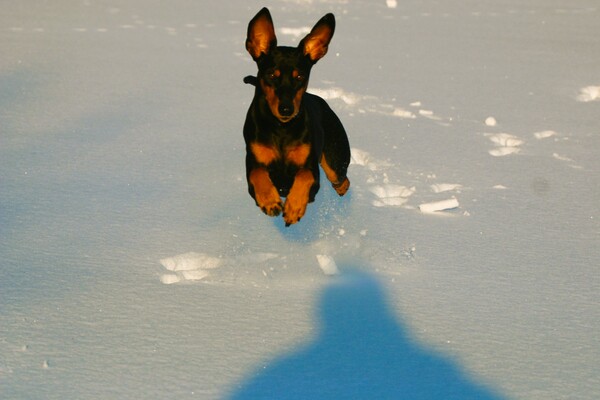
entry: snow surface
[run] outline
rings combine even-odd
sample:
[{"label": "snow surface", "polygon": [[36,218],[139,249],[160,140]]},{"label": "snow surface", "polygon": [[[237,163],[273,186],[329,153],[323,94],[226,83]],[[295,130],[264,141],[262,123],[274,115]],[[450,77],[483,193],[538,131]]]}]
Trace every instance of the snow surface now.
[{"label": "snow surface", "polygon": [[[600,399],[600,273],[600,88],[600,9],[596,0],[470,1],[456,2],[404,1],[288,0],[269,3],[281,44],[294,45],[323,14],[334,11],[338,25],[328,55],[314,67],[309,89],[327,99],[347,128],[353,150],[350,193],[340,199],[325,181],[302,222],[286,229],[281,219],[264,217],[247,194],[241,129],[253,91],[241,79],[257,70],[244,48],[247,23],[264,4],[256,1],[62,1],[9,2],[0,16],[0,399],[250,398],[259,394],[309,398],[317,388],[322,397],[449,398]],[[452,199],[458,208],[423,214],[418,206]],[[431,382],[446,382],[444,395]]]}]

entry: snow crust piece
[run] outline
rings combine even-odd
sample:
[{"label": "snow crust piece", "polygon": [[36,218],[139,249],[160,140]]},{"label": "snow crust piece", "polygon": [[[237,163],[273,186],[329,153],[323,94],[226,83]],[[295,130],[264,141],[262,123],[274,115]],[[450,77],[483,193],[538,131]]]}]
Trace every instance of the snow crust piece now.
[{"label": "snow crust piece", "polygon": [[451,210],[459,207],[458,199],[453,198],[445,200],[436,202],[426,203],[419,205],[420,211],[424,213],[431,213],[439,211]]},{"label": "snow crust piece", "polygon": [[325,274],[326,275],[334,275],[339,274],[339,270],[334,260],[331,256],[325,255],[316,255],[316,257],[320,267]]}]

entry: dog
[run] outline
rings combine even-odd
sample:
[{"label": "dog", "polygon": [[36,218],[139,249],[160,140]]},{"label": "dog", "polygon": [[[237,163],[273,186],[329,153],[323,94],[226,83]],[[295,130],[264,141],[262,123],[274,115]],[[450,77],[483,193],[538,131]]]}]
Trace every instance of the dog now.
[{"label": "dog", "polygon": [[304,216],[308,203],[313,202],[320,185],[319,164],[336,192],[342,197],[350,187],[347,171],[351,156],[348,137],[338,117],[322,98],[306,92],[312,66],[326,54],[335,29],[335,16],[330,13],[321,18],[307,35],[302,39],[297,47],[278,46],[272,19],[268,9],[263,7],[249,23],[247,33],[246,48],[258,67],[257,76],[246,76],[244,82],[255,86],[255,93],[247,114],[243,130],[246,147],[246,174],[249,193],[261,210],[269,216],[277,216],[282,213],[286,227],[296,223]]}]

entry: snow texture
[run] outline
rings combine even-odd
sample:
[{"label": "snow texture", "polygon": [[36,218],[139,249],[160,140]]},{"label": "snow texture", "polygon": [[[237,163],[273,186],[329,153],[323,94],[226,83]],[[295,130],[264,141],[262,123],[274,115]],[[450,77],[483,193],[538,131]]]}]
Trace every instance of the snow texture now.
[{"label": "snow texture", "polygon": [[459,207],[459,202],[454,198],[450,198],[452,199],[443,200],[435,202],[426,203],[419,205],[420,211],[426,213],[434,213],[432,212],[451,210]]},{"label": "snow texture", "polygon": [[247,23],[264,4],[256,1],[55,1],[49,2],[6,2],[0,14],[0,397],[4,399],[78,399],[253,398],[257,396],[296,398],[453,398],[600,399],[600,305],[600,201],[600,8],[596,0],[468,1],[464,2],[414,1],[280,0],[269,4],[280,45],[296,45],[320,17],[333,11],[338,25],[327,55],[312,69],[308,91],[324,97],[343,122],[351,141],[350,191],[341,199],[322,176],[321,189],[300,223],[286,229],[281,219],[263,216],[246,191],[242,126],[254,90],[241,79],[257,70],[244,47]]}]

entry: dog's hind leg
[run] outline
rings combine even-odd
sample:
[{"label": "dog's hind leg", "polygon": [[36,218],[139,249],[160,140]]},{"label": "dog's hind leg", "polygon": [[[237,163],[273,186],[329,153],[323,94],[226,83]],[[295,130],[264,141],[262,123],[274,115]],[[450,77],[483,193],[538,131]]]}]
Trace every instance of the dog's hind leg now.
[{"label": "dog's hind leg", "polygon": [[347,177],[347,171],[351,156],[349,142],[344,128],[339,119],[327,105],[324,111],[323,126],[324,130],[323,149],[320,164],[328,179],[338,194],[342,196],[346,193],[350,185],[350,181]]}]

